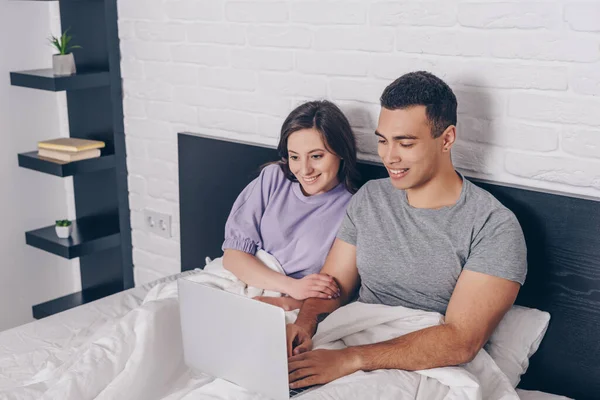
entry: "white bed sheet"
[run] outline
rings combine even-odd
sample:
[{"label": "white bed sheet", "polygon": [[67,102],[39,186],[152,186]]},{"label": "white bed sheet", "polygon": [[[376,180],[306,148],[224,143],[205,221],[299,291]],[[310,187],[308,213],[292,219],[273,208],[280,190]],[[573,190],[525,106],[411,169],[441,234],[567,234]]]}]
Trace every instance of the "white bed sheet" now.
[{"label": "white bed sheet", "polygon": [[110,322],[120,318],[141,304],[148,291],[157,284],[173,281],[194,271],[187,271],[160,279],[98,300],[30,323],[0,332],[0,388],[6,388],[17,384],[35,374],[46,363],[59,362],[67,358],[71,354],[71,350],[92,339],[101,336],[104,328],[111,326]]},{"label": "white bed sheet", "polygon": [[[80,346],[81,344],[102,336],[105,328],[111,326],[110,322],[120,318],[141,304],[148,291],[157,284],[174,281],[179,277],[193,273],[193,271],[188,271],[149,283],[49,317],[15,328],[0,333],[0,388],[6,388],[16,385],[32,376],[47,363],[59,363],[71,356],[71,350]],[[559,400],[568,398],[534,391],[517,390],[517,393],[522,400]],[[28,364],[29,368],[23,369],[24,365]]]}]

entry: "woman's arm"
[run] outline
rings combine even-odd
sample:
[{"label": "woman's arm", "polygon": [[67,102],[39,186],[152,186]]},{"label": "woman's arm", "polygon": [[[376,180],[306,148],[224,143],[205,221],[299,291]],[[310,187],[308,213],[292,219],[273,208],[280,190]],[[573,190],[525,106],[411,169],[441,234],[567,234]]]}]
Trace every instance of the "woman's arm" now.
[{"label": "woman's arm", "polygon": [[224,252],[223,262],[224,268],[230,271],[239,279],[248,285],[264,289],[288,294],[294,279],[279,273],[272,270],[256,257],[248,253],[239,250],[227,249]]},{"label": "woman's arm", "polygon": [[239,279],[248,285],[267,290],[270,290],[286,294],[298,300],[303,300],[307,298],[314,297],[329,299],[339,297],[339,289],[337,284],[333,278],[324,274],[312,274],[299,279],[292,278],[274,271],[269,268],[256,257],[248,253],[239,250],[227,249],[224,252],[223,262],[224,268],[230,271]]}]

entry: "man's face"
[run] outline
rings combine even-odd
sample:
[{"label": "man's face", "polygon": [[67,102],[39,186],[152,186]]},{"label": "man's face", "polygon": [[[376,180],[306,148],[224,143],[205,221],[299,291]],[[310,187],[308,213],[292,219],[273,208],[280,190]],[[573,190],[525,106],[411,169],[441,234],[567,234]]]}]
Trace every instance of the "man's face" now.
[{"label": "man's face", "polygon": [[439,169],[443,155],[443,135],[436,139],[432,137],[430,124],[426,116],[426,107],[420,105],[404,109],[390,110],[382,107],[379,118],[378,126],[375,133],[378,137],[378,153],[387,169],[394,187],[404,190],[418,188],[425,184],[436,175]]}]

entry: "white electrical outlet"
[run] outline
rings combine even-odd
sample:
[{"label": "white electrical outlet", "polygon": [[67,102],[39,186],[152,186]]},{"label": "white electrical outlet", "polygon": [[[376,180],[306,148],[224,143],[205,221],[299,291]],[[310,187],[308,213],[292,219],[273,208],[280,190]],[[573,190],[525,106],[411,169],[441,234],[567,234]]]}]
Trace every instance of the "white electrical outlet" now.
[{"label": "white electrical outlet", "polygon": [[145,208],[144,214],[146,230],[153,233],[167,238],[171,238],[171,216],[169,215],[146,209]]}]

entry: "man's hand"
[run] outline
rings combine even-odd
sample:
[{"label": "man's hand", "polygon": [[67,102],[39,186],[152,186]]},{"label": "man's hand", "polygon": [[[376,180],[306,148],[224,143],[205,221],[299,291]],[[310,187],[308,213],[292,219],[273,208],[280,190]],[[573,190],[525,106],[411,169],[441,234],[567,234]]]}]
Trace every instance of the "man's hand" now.
[{"label": "man's hand", "polygon": [[[288,357],[312,349],[312,336],[316,331],[318,323],[324,318],[338,308],[348,303],[358,288],[360,279],[356,263],[356,247],[341,240],[336,239],[328,255],[323,268],[319,276],[321,281],[327,283],[329,289],[335,291],[335,296],[323,298],[313,297],[305,299],[294,325],[287,325],[287,343]],[[304,282],[305,278],[295,282]],[[329,286],[335,284],[335,289]],[[296,298],[292,293],[287,293]]]},{"label": "man's hand", "polygon": [[258,296],[253,299],[282,308],[285,311],[289,311],[299,309],[302,305],[303,301],[299,300],[289,297],[276,297],[262,296]]},{"label": "man's hand", "polygon": [[325,384],[344,376],[352,374],[360,369],[360,363],[351,348],[340,350],[317,350],[305,352],[299,355],[295,355],[288,359],[289,378],[290,388],[294,389],[321,384]]},{"label": "man's hand", "polygon": [[287,353],[289,357],[303,353],[312,350],[312,336],[307,330],[300,326],[295,324],[287,324],[286,329]]}]

